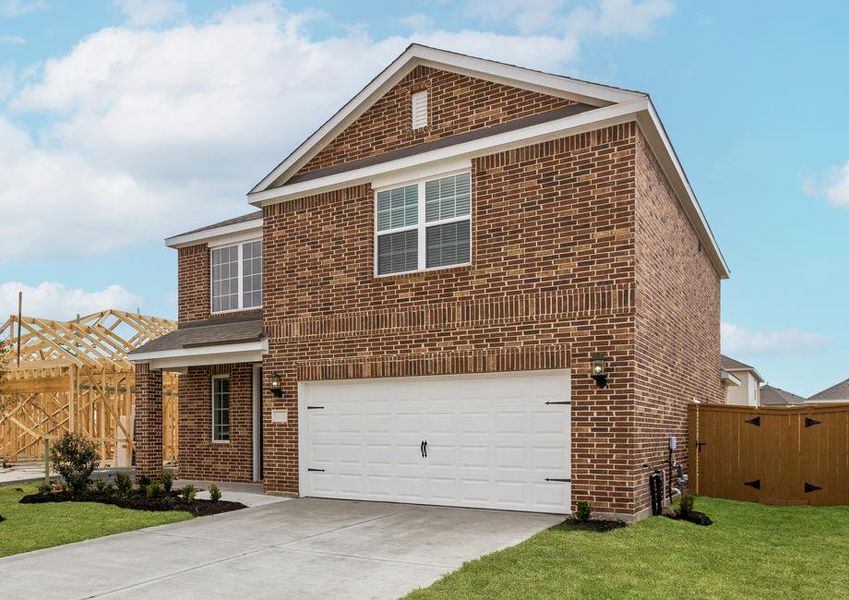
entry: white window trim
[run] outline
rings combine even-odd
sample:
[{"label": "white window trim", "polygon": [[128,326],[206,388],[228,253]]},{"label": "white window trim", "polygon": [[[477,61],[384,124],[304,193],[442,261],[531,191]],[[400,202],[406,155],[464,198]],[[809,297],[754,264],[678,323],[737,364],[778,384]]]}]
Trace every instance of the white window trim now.
[{"label": "white window trim", "polygon": [[[231,439],[223,440],[215,440],[215,381],[219,379],[230,379],[230,374],[220,374],[211,376],[211,442],[214,444],[229,444]],[[229,403],[229,397],[228,400],[228,418],[230,410]],[[228,391],[228,395],[231,395],[232,391]]]},{"label": "white window trim", "polygon": [[[265,296],[264,281],[262,293],[263,301],[260,305],[248,307],[244,307],[243,286],[243,245],[258,242],[262,243],[262,238],[253,238],[207,246],[210,254],[209,270],[210,292],[209,300],[210,314],[217,315],[253,310],[262,308]],[[214,308],[213,274],[212,253],[214,249],[237,246],[238,282],[238,308],[215,311]],[[263,248],[263,254],[262,258],[263,264],[263,281],[265,270],[265,249]]]},{"label": "white window trim", "polygon": [[[436,271],[471,266],[473,257],[474,232],[472,219],[474,204],[474,184],[470,169],[465,168],[431,175],[424,178],[404,183],[394,183],[374,189],[373,225],[374,229],[373,242],[373,277],[378,278],[390,277],[414,273]],[[469,172],[470,180],[470,212],[468,216],[454,217],[435,221],[427,222],[426,217],[425,186],[427,182],[457,175]],[[470,242],[469,261],[462,263],[427,268],[426,246],[427,238],[426,231],[429,227],[468,220],[470,225]],[[418,215],[416,224],[382,231],[378,231],[378,193],[389,190],[414,184],[418,186],[417,203]],[[417,250],[418,267],[416,269],[383,274],[378,274],[378,238],[383,235],[402,232],[418,229]]]}]

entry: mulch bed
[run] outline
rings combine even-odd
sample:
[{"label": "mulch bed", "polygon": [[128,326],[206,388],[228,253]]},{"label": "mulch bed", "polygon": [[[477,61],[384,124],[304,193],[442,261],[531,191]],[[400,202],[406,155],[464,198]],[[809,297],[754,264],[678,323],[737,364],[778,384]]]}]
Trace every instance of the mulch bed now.
[{"label": "mulch bed", "polygon": [[576,530],[589,531],[602,533],[622,528],[627,527],[627,524],[621,521],[612,520],[592,519],[588,521],[578,521],[576,518],[566,519],[565,524],[569,529]]},{"label": "mulch bed", "polygon": [[247,508],[243,503],[222,500],[216,501],[201,499],[195,499],[190,503],[184,503],[173,490],[170,494],[152,498],[136,493],[126,496],[113,495],[91,490],[78,497],[72,497],[70,493],[65,491],[31,494],[21,498],[20,503],[25,504],[36,504],[54,502],[94,502],[137,510],[158,511],[179,510],[188,512],[195,516],[207,516]]}]

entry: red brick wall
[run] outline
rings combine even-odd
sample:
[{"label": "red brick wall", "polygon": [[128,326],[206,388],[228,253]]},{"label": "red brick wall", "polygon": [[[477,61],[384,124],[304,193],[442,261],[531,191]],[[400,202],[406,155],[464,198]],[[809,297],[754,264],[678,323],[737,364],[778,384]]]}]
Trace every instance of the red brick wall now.
[{"label": "red brick wall", "polygon": [[162,424],[163,420],[162,401],[162,372],[157,370],[151,370],[146,362],[135,365],[135,428],[134,435],[135,449],[135,463],[137,475],[145,475],[152,478],[161,476],[163,471]]},{"label": "red brick wall", "polygon": [[642,468],[643,464],[656,465],[667,459],[668,436],[677,435],[678,449],[675,459],[687,463],[687,407],[695,398],[701,402],[718,402],[724,397],[719,379],[720,325],[720,280],[644,138],[638,134],[636,149],[636,253],[638,305],[637,309],[635,402],[636,450],[631,458],[635,481],[638,511],[650,505],[647,478],[652,469]]},{"label": "red brick wall", "polygon": [[[297,492],[297,381],[314,378],[431,374],[573,367],[573,487],[575,500],[590,499],[599,511],[630,513],[635,509],[628,454],[634,450],[633,424],[634,378],[634,177],[636,126],[631,123],[473,160],[473,264],[467,267],[381,278],[373,277],[373,194],[367,185],[269,206],[264,211],[265,290],[264,323],[272,342],[263,372],[277,371],[284,377],[284,400],[265,396],[265,485],[269,490]],[[601,350],[614,361],[609,388],[600,391],[588,376],[590,355]],[[289,424],[271,424],[268,411],[276,407],[289,409]]]},{"label": "red brick wall", "polygon": [[[327,146],[309,161],[299,172],[303,173],[345,162],[382,154],[386,152],[486,127],[573,104],[568,100],[423,66],[418,66],[369,108]],[[428,126],[413,130],[411,124],[411,94],[422,90],[428,90]]]},{"label": "red brick wall", "polygon": [[[179,380],[179,476],[183,478],[243,482],[252,482],[252,387],[253,369],[252,364],[241,364],[192,367]],[[212,375],[230,374],[230,441],[226,443],[212,443]]]},{"label": "red brick wall", "polygon": [[210,314],[210,252],[207,244],[198,244],[191,246],[183,247],[178,249],[178,322],[184,322],[209,318]]}]

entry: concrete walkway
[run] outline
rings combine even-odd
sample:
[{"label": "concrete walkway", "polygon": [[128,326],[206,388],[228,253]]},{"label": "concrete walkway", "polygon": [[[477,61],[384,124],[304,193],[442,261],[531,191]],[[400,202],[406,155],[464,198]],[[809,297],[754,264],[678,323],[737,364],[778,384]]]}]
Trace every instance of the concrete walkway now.
[{"label": "concrete walkway", "polygon": [[473,558],[516,544],[563,519],[553,515],[318,499],[296,499],[209,517],[91,540],[0,559],[0,597],[21,599],[116,598],[148,599],[175,598],[227,599],[290,598],[397,598],[416,588],[426,586]]}]

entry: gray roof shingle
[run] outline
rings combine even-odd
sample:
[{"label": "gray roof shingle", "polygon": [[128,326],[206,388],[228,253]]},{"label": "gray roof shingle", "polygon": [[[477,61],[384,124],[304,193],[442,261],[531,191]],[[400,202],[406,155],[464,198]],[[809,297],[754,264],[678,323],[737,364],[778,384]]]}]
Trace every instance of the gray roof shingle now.
[{"label": "gray roof shingle", "polygon": [[720,355],[720,364],[722,369],[729,370],[736,370],[745,369],[754,370],[754,367],[751,366],[731,358],[725,355]]},{"label": "gray roof shingle", "polygon": [[808,398],[809,401],[824,400],[844,400],[849,401],[849,379],[847,379],[815,394]]},{"label": "gray roof shingle", "polygon": [[227,319],[212,319],[183,325],[175,331],[151,341],[138,348],[128,356],[132,357],[138,354],[210,346],[234,344],[261,340],[264,335],[262,319],[261,315],[251,315],[247,317],[242,317]]},{"label": "gray roof shingle", "polygon": [[765,385],[760,388],[760,404],[766,406],[794,406],[804,404],[805,400],[803,397],[770,385]]}]

